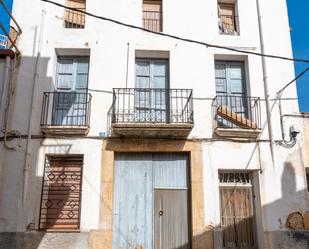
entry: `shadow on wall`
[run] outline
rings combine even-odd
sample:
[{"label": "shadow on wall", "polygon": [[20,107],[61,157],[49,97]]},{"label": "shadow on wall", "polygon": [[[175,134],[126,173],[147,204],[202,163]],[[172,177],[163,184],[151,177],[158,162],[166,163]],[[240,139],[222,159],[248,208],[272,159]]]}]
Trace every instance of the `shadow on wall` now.
[{"label": "shadow on wall", "polygon": [[[45,147],[41,144],[43,139],[35,139],[31,140],[31,151],[30,168],[28,171],[25,204],[23,204],[23,195],[24,163],[26,151],[26,139],[8,139],[7,145],[16,150],[6,150],[3,146],[2,133],[0,136],[1,156],[0,160],[3,166],[0,171],[0,196],[1,200],[0,205],[0,249],[24,249],[51,248],[47,241],[60,240],[59,248],[65,248],[65,240],[68,245],[70,240],[66,239],[67,236],[40,231],[36,231],[35,229],[33,216],[38,217],[40,211],[38,208],[41,196],[42,178],[35,175],[43,165],[38,165],[37,162],[40,149]],[[21,56],[17,71],[8,89],[10,96],[9,114],[7,117],[8,137],[10,137],[11,131],[17,130],[23,135],[27,135],[28,124],[31,102],[31,97],[32,89],[35,79],[35,73],[36,57]],[[54,228],[59,225],[57,219],[66,216],[72,216],[69,212],[64,213],[62,207],[66,208],[68,199],[71,195],[69,186],[61,184],[60,179],[49,179],[47,190],[42,189],[50,195],[46,201],[41,204],[51,208],[47,211],[43,211],[48,223],[44,228]],[[41,113],[43,102],[43,93],[46,92],[54,91],[54,84],[52,78],[47,76],[47,67],[50,62],[50,58],[41,57],[39,63],[39,79],[36,86],[35,96],[35,100],[32,123],[33,123],[33,131],[32,135],[42,135],[40,128],[41,118]],[[65,151],[60,149],[61,145],[54,150],[49,145],[46,151],[50,153],[69,153],[71,145],[65,145]],[[71,244],[76,244],[76,236],[71,235]],[[68,191],[62,191],[61,196],[58,191],[60,187]],[[87,237],[83,240],[87,241]]]},{"label": "shadow on wall", "polygon": [[[264,233],[264,238],[265,248],[300,249],[309,249],[309,193],[307,189],[303,189],[297,192],[296,178],[303,180],[305,177],[304,172],[295,172],[295,167],[293,166],[293,162],[285,162],[284,169],[281,179],[281,184],[282,198],[270,204],[263,206],[263,209],[277,226],[277,230],[273,231],[268,231]],[[288,214],[288,216],[278,217],[278,213]]]},{"label": "shadow on wall", "polygon": [[[29,231],[13,233],[5,232],[0,233],[0,249],[42,249],[49,248],[84,249],[88,248],[89,235],[85,233],[50,233],[35,231],[32,222],[27,223],[28,218],[24,219],[23,217],[28,217],[34,209],[36,194],[41,186],[42,178],[36,178],[37,169],[33,167],[29,178],[31,183],[38,183],[29,187],[27,208],[23,208],[22,201],[22,185],[16,183],[22,179],[23,167],[23,160],[17,160],[25,157],[25,141],[17,151],[5,153],[2,159],[5,163],[0,176],[0,196],[11,196],[11,198],[6,198],[4,202],[0,203],[0,218],[4,218],[9,225],[3,231],[16,231],[19,226]],[[296,174],[292,163],[285,163],[281,180],[282,198],[262,207],[264,213],[276,214],[277,210],[282,210],[282,213],[291,214],[287,217],[273,217],[278,226],[275,231],[264,232],[265,249],[309,249],[309,232],[305,230],[306,222],[303,214],[309,211],[309,199],[307,190],[296,191]],[[246,217],[240,220],[233,219],[223,230],[224,236],[213,236],[213,230],[220,230],[220,227],[210,229],[192,238],[194,249],[210,249],[213,242],[223,248],[252,248],[251,244],[254,239],[253,234],[248,233],[246,228],[252,224],[252,217]],[[36,58],[28,57],[22,57],[20,68],[19,83],[17,87],[13,84],[12,89],[16,89],[15,95],[12,99],[11,112],[26,115],[22,117],[14,117],[9,119],[9,129],[16,129],[15,124],[26,124],[30,106],[31,93],[29,89],[33,83]],[[37,134],[41,134],[40,128],[41,111],[44,91],[54,91],[54,85],[52,79],[47,76],[47,68],[50,58],[40,58],[40,75],[37,93],[37,104],[35,108],[33,123]],[[71,194],[67,191],[63,196],[57,196],[57,202],[52,201],[52,207],[56,210],[45,213],[49,220],[48,228],[56,227],[56,219],[68,214],[61,211],[61,205],[67,201]],[[37,165],[35,161],[40,148],[40,140],[34,140],[32,149],[33,165]],[[300,200],[308,203],[306,211],[297,207]],[[50,182],[51,189],[57,189],[59,182]],[[10,146],[18,146],[18,140],[9,141]],[[188,249],[186,245],[174,249]],[[17,219],[21,224],[13,224]],[[184,147],[181,142],[179,147]],[[65,108],[71,108],[70,104]],[[105,248],[102,244],[99,248]]]},{"label": "shadow on wall", "polygon": [[[193,243],[193,249],[233,249],[237,248],[246,249],[260,248],[271,249],[309,249],[309,192],[305,189],[296,192],[296,177],[295,170],[291,162],[284,163],[284,170],[281,179],[282,198],[270,204],[262,206],[263,213],[268,213],[269,222],[275,222],[278,226],[272,231],[263,231],[263,245],[258,244],[257,232],[255,222],[256,218],[247,215],[246,210],[246,203],[240,204],[234,201],[239,199],[240,192],[237,193],[235,188],[231,190],[234,194],[230,193],[229,197],[225,199],[225,204],[221,205],[221,210],[228,209],[228,211],[221,215],[221,220],[227,217],[230,217],[226,223],[227,225],[223,227],[213,227],[201,234],[196,236],[192,239]],[[187,245],[176,249],[185,249],[189,248]],[[289,214],[287,217],[283,216],[279,218],[280,214]],[[297,176],[302,178],[302,175]]]}]

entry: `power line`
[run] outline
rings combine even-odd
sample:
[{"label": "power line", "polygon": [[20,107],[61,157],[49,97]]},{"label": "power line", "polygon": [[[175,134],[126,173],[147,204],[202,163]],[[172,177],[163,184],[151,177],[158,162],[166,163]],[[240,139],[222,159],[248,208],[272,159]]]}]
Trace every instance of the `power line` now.
[{"label": "power line", "polygon": [[40,0],[44,2],[45,2],[67,9],[82,13],[83,14],[99,19],[117,24],[126,27],[139,30],[157,35],[171,38],[182,41],[196,44],[201,45],[212,48],[216,48],[230,51],[259,56],[277,59],[280,59],[289,61],[300,62],[309,63],[309,60],[307,59],[292,58],[281,56],[268,54],[264,54],[256,52],[242,50],[234,48],[223,46],[208,43],[196,40],[186,38],[161,32],[157,32],[153,31],[137,26],[130,24],[125,23],[117,20],[101,16],[85,11],[70,7],[48,0]]},{"label": "power line", "polygon": [[284,90],[293,83],[303,76],[309,69],[309,68],[308,66],[305,70],[298,75],[291,81],[284,86],[283,88],[278,91],[277,96],[279,96],[281,99],[281,96]]}]

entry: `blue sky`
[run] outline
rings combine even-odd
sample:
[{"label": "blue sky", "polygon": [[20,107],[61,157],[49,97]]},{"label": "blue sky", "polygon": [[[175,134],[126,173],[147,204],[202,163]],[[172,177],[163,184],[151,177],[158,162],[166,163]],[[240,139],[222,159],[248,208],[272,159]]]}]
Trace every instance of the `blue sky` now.
[{"label": "blue sky", "polygon": [[[4,9],[1,4],[0,7],[0,21],[5,27],[8,32],[9,29],[9,18],[5,11],[4,10]],[[9,9],[11,10],[12,6],[12,0],[4,0],[4,2]],[[0,34],[4,34],[3,33],[0,27]]]},{"label": "blue sky", "polygon": [[[304,58],[309,59],[309,9],[309,0],[287,0],[289,15],[290,25],[292,29],[291,34],[293,47],[294,57]],[[298,80],[297,84],[298,94],[299,99],[300,111],[305,112],[309,112],[309,71],[307,74]],[[309,64],[303,63],[295,63],[295,69],[297,75],[306,68]],[[4,13],[2,8],[0,8],[0,21],[6,24],[7,29],[9,21],[7,17]],[[4,0],[4,1],[11,10],[12,0]]]},{"label": "blue sky", "polygon": [[[309,59],[309,0],[287,0],[289,14],[290,26],[292,29],[291,33],[294,57],[304,58]],[[298,95],[299,99],[300,111],[305,112],[309,112],[309,71],[300,79],[297,82]],[[297,75],[309,66],[309,63],[295,63],[295,69]]]}]

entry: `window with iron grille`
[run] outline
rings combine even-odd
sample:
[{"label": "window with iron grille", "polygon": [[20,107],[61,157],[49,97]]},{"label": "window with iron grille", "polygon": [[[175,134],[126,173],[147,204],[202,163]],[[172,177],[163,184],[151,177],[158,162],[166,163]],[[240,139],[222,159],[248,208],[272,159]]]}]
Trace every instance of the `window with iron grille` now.
[{"label": "window with iron grille", "polygon": [[239,34],[238,25],[238,17],[236,14],[236,3],[227,2],[223,2],[219,1],[218,4],[218,15],[219,21],[218,19],[219,25],[219,30],[221,34],[233,35],[237,35]]},{"label": "window with iron grille", "polygon": [[163,30],[162,19],[162,1],[158,0],[159,1],[153,0],[144,0],[143,3],[143,28],[156,32],[162,32]]},{"label": "window with iron grille", "polygon": [[66,2],[66,6],[72,8],[77,9],[75,10],[69,9],[65,9],[64,20],[65,29],[66,28],[72,28],[81,29],[85,27],[85,14],[78,11],[85,11],[86,9],[86,0],[67,0]]},{"label": "window with iron grille", "polygon": [[44,230],[48,229],[55,230],[78,230],[80,227],[80,209],[81,195],[82,175],[83,155],[78,155],[56,156],[47,156],[44,171],[42,188],[39,229]]},{"label": "window with iron grille", "polygon": [[221,217],[222,239],[222,248],[227,249],[231,248],[255,249],[255,242],[253,225],[254,223],[254,213],[252,197],[252,185],[251,174],[247,172],[219,172],[220,207]]}]

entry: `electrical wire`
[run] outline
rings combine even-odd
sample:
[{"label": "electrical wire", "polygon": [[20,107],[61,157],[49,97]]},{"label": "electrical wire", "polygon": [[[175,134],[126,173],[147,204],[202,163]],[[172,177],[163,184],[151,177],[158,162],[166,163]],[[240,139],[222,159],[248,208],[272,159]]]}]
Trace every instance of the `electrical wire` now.
[{"label": "electrical wire", "polygon": [[277,92],[277,96],[281,98],[283,91],[289,86],[303,76],[309,69],[309,67],[308,67],[298,75],[291,81],[288,83],[281,89]]},{"label": "electrical wire", "polygon": [[275,104],[278,100],[279,102],[279,107],[280,119],[281,133],[282,139],[281,141],[277,141],[276,143],[286,148],[291,148],[295,146],[297,142],[296,138],[297,134],[292,134],[290,130],[290,132],[288,142],[285,138],[285,134],[284,129],[283,119],[285,115],[283,115],[282,110],[282,104],[281,104],[283,92],[293,83],[303,76],[309,69],[309,67],[307,68],[299,74],[292,80],[288,83],[281,89],[277,92],[276,97],[276,99]]},{"label": "electrical wire", "polygon": [[126,27],[154,34],[160,36],[167,37],[182,41],[196,44],[201,45],[212,48],[216,48],[236,52],[264,57],[266,57],[276,59],[280,59],[289,61],[300,62],[309,63],[309,59],[291,58],[283,56],[267,54],[258,53],[258,52],[247,51],[229,47],[213,44],[208,43],[196,40],[186,38],[161,32],[157,32],[153,31],[137,26],[130,24],[125,23],[117,20],[101,16],[85,11],[70,7],[48,0],[41,0],[42,2],[46,2],[65,9],[71,10],[99,19],[120,25]]}]

